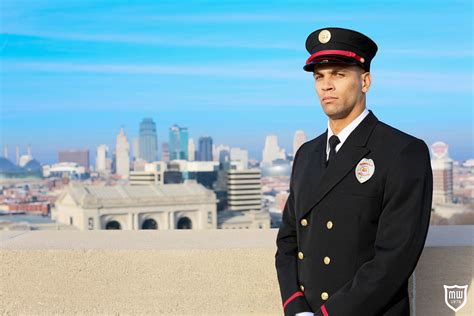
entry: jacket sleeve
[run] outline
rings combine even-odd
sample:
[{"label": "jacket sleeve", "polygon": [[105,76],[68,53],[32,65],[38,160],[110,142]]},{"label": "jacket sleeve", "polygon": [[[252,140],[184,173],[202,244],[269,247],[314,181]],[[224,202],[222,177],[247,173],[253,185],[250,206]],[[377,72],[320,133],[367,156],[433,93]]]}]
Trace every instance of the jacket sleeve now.
[{"label": "jacket sleeve", "polygon": [[380,313],[410,276],[415,268],[424,246],[429,225],[432,199],[432,173],[429,153],[426,145],[423,141],[416,139],[404,147],[390,167],[386,180],[383,197],[382,210],[376,235],[374,257],[359,268],[354,277],[335,293],[328,300],[315,315],[375,315]]},{"label": "jacket sleeve", "polygon": [[295,156],[292,169],[292,173],[290,179],[290,192],[282,214],[282,221],[278,233],[276,242],[277,246],[277,251],[275,257],[275,262],[280,290],[283,304],[283,308],[285,315],[289,315],[293,316],[297,313],[311,311],[311,309],[306,301],[303,293],[299,288],[297,272],[297,248],[298,250],[297,240],[293,185],[294,171],[298,156],[301,150],[301,146]]}]

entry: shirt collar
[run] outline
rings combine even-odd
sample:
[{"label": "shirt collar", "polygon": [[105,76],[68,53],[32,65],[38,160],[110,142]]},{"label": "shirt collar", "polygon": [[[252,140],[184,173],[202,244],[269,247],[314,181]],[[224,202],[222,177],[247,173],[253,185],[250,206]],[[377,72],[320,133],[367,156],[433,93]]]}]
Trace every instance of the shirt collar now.
[{"label": "shirt collar", "polygon": [[[362,121],[369,113],[369,112],[366,107],[365,109],[364,107],[364,111],[349,124],[340,131],[337,135],[338,139],[339,137],[340,142],[336,147],[336,153],[342,145],[352,132]],[[329,143],[329,138],[334,134],[331,128],[328,119],[327,127],[328,131],[326,143],[326,152],[328,155],[330,150]]]}]

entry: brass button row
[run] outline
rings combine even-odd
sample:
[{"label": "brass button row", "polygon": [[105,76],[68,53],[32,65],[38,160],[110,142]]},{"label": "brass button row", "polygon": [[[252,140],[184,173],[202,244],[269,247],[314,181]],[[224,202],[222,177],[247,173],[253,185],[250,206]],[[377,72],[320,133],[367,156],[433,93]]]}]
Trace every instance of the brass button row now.
[{"label": "brass button row", "polygon": [[[302,220],[301,218],[300,224],[304,227],[308,226],[308,222],[307,219],[303,218]],[[332,221],[328,221],[326,224],[327,229],[329,229],[329,230],[333,228],[333,223]]]}]

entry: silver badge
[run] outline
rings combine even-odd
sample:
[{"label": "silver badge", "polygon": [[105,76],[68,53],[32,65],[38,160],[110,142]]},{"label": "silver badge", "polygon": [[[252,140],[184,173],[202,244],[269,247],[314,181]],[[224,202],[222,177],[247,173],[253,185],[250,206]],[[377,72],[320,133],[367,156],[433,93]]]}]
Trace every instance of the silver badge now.
[{"label": "silver badge", "polygon": [[371,178],[375,171],[375,165],[373,160],[371,159],[363,158],[357,165],[356,170],[355,168],[355,173],[357,180],[361,183],[363,183],[367,181]]}]

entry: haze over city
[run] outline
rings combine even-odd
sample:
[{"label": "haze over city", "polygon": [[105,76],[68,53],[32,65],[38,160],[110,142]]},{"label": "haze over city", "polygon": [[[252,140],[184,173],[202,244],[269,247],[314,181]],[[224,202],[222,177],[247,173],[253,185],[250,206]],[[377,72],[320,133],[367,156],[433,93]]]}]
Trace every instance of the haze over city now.
[{"label": "haze over city", "polygon": [[135,1],[132,5],[123,1],[70,1],[66,2],[36,1],[2,1],[0,50],[2,55],[1,98],[2,123],[0,145],[9,147],[11,154],[18,144],[23,154],[29,144],[36,159],[44,163],[56,162],[58,149],[86,148],[93,152],[98,145],[104,143],[112,147],[122,125],[130,139],[138,136],[138,124],[143,117],[152,117],[157,124],[158,142],[166,141],[169,127],[175,123],[188,128],[190,137],[212,136],[215,144],[224,144],[248,149],[250,158],[260,159],[266,135],[276,134],[282,147],[290,151],[294,130],[303,129],[310,140],[325,131],[326,120],[315,94],[311,74],[303,72],[302,67],[308,55],[303,43],[309,31],[328,25],[357,29],[373,37],[379,45],[379,51],[372,63],[373,85],[368,96],[368,106],[380,120],[423,139],[428,145],[439,140],[449,143],[451,157],[460,161],[469,159],[473,154],[472,123],[472,45],[466,38],[472,38],[472,3],[468,1],[431,1],[391,3],[389,14],[386,6],[372,0],[362,4],[348,1],[314,4],[308,1],[220,2]]}]

